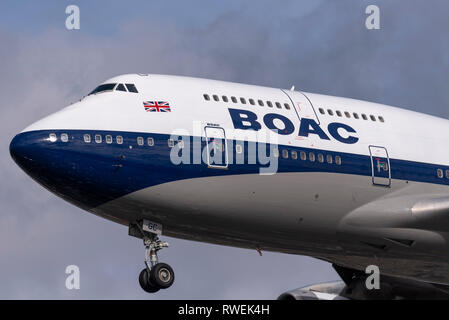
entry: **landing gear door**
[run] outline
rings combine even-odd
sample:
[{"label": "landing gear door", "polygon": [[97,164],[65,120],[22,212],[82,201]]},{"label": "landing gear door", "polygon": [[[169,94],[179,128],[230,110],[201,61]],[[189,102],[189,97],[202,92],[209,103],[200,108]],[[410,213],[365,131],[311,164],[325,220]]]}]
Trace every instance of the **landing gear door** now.
[{"label": "landing gear door", "polygon": [[227,169],[228,165],[227,143],[224,129],[220,127],[216,127],[206,126],[204,130],[205,130],[206,141],[207,163],[209,168],[222,169]]},{"label": "landing gear door", "polygon": [[391,171],[389,157],[386,148],[378,146],[369,146],[372,170],[372,181],[373,185],[383,186],[388,187],[391,185]]},{"label": "landing gear door", "polygon": [[293,105],[296,113],[299,119],[306,118],[315,120],[319,125],[320,122],[317,114],[311,101],[304,93],[296,91],[283,91],[290,99],[290,101]]}]

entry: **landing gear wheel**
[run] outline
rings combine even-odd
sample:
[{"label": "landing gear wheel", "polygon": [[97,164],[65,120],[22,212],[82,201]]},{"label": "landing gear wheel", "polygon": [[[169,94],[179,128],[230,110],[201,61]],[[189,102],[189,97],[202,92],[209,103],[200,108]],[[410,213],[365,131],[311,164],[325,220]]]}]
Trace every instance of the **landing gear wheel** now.
[{"label": "landing gear wheel", "polygon": [[167,264],[165,263],[158,263],[152,267],[150,273],[150,281],[160,288],[162,289],[166,289],[170,287],[173,283],[175,277],[173,269]]},{"label": "landing gear wheel", "polygon": [[160,288],[155,285],[153,285],[153,283],[150,279],[150,277],[147,269],[146,268],[142,270],[139,276],[139,283],[143,290],[149,293],[154,293],[160,290]]},{"label": "landing gear wheel", "polygon": [[145,268],[140,272],[139,279],[140,286],[147,292],[152,293],[159,291],[161,289],[166,289],[170,287],[175,279],[175,274],[170,266],[165,263],[159,263],[157,252],[162,249],[168,247],[168,243],[160,240],[156,234],[144,231],[143,228],[145,220],[142,223],[138,222],[130,226],[130,233],[132,227],[137,228],[142,236],[143,243],[145,246]]}]

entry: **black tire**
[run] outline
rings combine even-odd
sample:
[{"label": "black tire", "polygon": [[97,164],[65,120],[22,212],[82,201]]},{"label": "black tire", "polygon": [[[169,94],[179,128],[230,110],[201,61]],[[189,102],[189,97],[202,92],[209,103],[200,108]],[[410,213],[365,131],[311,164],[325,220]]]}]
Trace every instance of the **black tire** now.
[{"label": "black tire", "polygon": [[148,271],[145,267],[140,273],[139,278],[139,283],[142,289],[147,292],[150,293],[154,293],[160,290],[160,288],[155,285],[154,286],[152,281],[151,283],[150,277],[148,273]]},{"label": "black tire", "polygon": [[158,263],[151,269],[150,274],[150,281],[162,289],[166,289],[168,288],[173,284],[175,277],[173,269],[167,264],[163,263]]}]

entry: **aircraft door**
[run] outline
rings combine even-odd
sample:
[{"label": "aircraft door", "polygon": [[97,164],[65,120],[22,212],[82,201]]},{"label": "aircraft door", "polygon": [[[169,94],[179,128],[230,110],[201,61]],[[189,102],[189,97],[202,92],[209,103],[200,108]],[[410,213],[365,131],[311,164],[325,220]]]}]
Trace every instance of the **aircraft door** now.
[{"label": "aircraft door", "polygon": [[286,91],[282,90],[289,98],[294,107],[296,113],[299,119],[306,118],[315,120],[319,125],[320,122],[317,114],[310,100],[304,93],[296,91]]},{"label": "aircraft door", "polygon": [[223,128],[219,127],[206,126],[205,129],[206,145],[207,159],[207,163],[209,168],[222,169],[226,169],[228,166],[228,162],[227,145],[225,131]]},{"label": "aircraft door", "polygon": [[370,156],[371,160],[372,174],[372,181],[373,185],[376,185],[388,187],[391,185],[391,171],[389,157],[386,148],[378,146],[369,146]]}]

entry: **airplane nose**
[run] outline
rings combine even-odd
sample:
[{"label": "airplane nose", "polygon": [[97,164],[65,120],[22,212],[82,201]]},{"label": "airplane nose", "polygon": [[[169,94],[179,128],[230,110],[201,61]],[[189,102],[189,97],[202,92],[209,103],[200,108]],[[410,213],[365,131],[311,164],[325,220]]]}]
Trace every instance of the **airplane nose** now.
[{"label": "airplane nose", "polygon": [[26,171],[27,163],[33,160],[29,158],[29,150],[30,140],[25,133],[20,133],[14,137],[10,143],[9,150],[12,158],[22,169]]},{"label": "airplane nose", "polygon": [[[98,144],[87,144],[84,140],[85,131],[80,132],[76,131],[71,132],[54,130],[37,130],[23,132],[15,136],[10,143],[9,149],[11,157],[22,170],[37,182],[50,191],[70,202],[84,209],[89,210],[132,191],[127,186],[123,187],[125,181],[129,184],[129,173],[123,170],[117,171],[118,156],[114,155],[109,158],[105,151],[110,149],[104,145]],[[89,132],[90,136],[95,133]]]},{"label": "airplane nose", "polygon": [[9,147],[10,154],[15,163],[26,173],[31,177],[38,180],[46,173],[48,165],[48,153],[50,150],[48,149],[49,139],[38,132],[23,132],[16,135],[12,140]]}]

